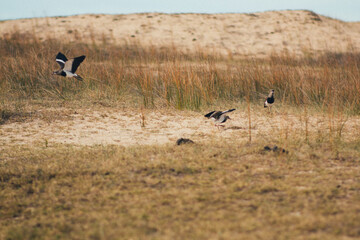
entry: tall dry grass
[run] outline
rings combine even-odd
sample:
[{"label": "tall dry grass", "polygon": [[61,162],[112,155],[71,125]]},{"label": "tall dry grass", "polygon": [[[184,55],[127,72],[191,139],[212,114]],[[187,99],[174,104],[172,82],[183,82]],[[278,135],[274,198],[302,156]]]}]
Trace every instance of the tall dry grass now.
[{"label": "tall dry grass", "polygon": [[[267,59],[234,59],[208,54],[203,49],[193,54],[183,52],[172,46],[160,48],[129,42],[119,46],[104,44],[63,43],[50,39],[41,42],[36,37],[16,34],[0,40],[0,123],[11,115],[1,104],[14,100],[16,110],[19,100],[97,101],[102,100],[138,102],[141,110],[139,118],[141,127],[146,127],[146,108],[160,104],[181,109],[195,109],[222,101],[247,101],[249,144],[238,138],[205,141],[199,144],[177,147],[172,145],[123,147],[115,145],[97,145],[84,147],[44,141],[31,144],[4,144],[0,150],[3,159],[0,163],[0,239],[60,238],[93,239],[131,238],[184,239],[235,238],[241,239],[316,238],[322,239],[355,238],[360,237],[358,207],[359,195],[357,179],[359,175],[359,140],[341,142],[342,132],[349,113],[359,114],[359,54],[328,54],[318,57],[297,58],[287,55],[274,55]],[[252,109],[258,101],[258,92],[267,94],[270,87],[276,90],[277,104],[301,105],[305,132],[289,130],[289,115],[284,113],[282,126],[278,129],[269,121],[269,129],[275,129],[269,137],[255,129],[257,116]],[[71,57],[84,54],[88,56],[77,72],[85,78],[83,82],[50,75],[58,66],[53,59],[59,50]],[[327,112],[328,128],[319,128],[318,135],[310,130],[309,107],[316,107]],[[265,153],[262,146],[276,141],[288,150],[290,154]],[[325,143],[329,138],[330,148]]]},{"label": "tall dry grass", "polygon": [[[317,57],[296,58],[290,55],[273,55],[267,59],[235,59],[208,53],[203,48],[194,53],[189,53],[178,50],[175,46],[156,47],[152,46],[143,46],[138,42],[128,42],[121,45],[102,44],[66,43],[51,39],[40,41],[33,35],[25,36],[15,33],[13,35],[0,39],[0,72],[1,99],[63,99],[92,100],[107,99],[118,100],[120,96],[125,96],[146,107],[151,107],[159,103],[181,109],[198,109],[202,106],[222,101],[246,101],[246,97],[250,94],[250,101],[258,101],[258,95],[253,93],[267,93],[270,88],[274,88],[278,102],[291,105],[308,105],[325,110],[332,106],[337,111],[360,114],[359,98],[360,86],[360,55],[351,53],[343,54],[328,53]],[[85,78],[84,83],[51,75],[52,70],[59,68],[53,59],[59,50],[71,57],[84,54],[88,56],[77,72]]]}]

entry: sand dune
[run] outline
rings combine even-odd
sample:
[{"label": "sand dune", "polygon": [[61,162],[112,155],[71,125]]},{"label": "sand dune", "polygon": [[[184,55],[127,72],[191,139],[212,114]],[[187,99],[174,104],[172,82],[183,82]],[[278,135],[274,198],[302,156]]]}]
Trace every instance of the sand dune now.
[{"label": "sand dune", "polygon": [[360,51],[360,22],[345,22],[319,15],[310,11],[302,10],[290,11],[273,11],[250,14],[173,14],[151,13],[120,15],[80,15],[65,17],[40,18],[11,20],[0,22],[0,37],[8,37],[16,31],[22,34],[34,34],[40,39],[53,38],[71,41],[80,41],[119,44],[135,40],[145,45],[150,44],[158,46],[167,45],[174,45],[184,51],[192,51],[201,49],[239,56],[264,57],[274,52],[288,51],[299,56],[309,53],[314,53],[328,51],[337,52]]}]

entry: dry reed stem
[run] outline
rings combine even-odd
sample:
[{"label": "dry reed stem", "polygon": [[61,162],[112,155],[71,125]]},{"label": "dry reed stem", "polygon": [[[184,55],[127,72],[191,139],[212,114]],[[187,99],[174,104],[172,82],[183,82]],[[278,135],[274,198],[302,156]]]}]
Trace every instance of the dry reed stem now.
[{"label": "dry reed stem", "polygon": [[249,140],[247,140],[251,143],[252,138],[251,131],[251,107],[250,96],[247,96],[246,100],[247,102],[248,119],[249,135]]},{"label": "dry reed stem", "polygon": [[[175,46],[162,48],[153,46],[145,47],[135,41],[126,42],[122,45],[104,44],[100,46],[92,44],[76,43],[64,43],[51,39],[44,41],[40,44],[35,37],[27,38],[15,32],[12,36],[0,39],[0,61],[4,63],[0,67],[1,74],[0,79],[1,93],[2,97],[23,98],[31,98],[35,99],[40,97],[74,99],[85,99],[90,96],[98,98],[117,99],[119,95],[125,95],[143,102],[146,107],[153,107],[155,102],[159,100],[170,106],[180,109],[199,109],[207,105],[222,101],[237,101],[247,95],[249,91],[262,92],[272,87],[280,94],[276,97],[284,104],[305,104],[311,107],[319,107],[326,111],[330,103],[329,98],[337,99],[332,102],[335,107],[345,109],[347,113],[356,114],[360,113],[360,107],[358,93],[360,88],[359,55],[354,53],[342,54],[329,53],[315,58],[296,58],[284,55],[274,55],[267,59],[230,59],[210,54],[206,52],[186,53],[179,51]],[[69,84],[72,80],[51,76],[51,72],[58,67],[53,58],[60,49],[71,57],[83,54],[87,55],[86,61],[80,66],[78,72],[85,77],[85,81],[77,85]],[[57,88],[62,95],[49,94]],[[252,103],[257,102],[257,97],[249,96]]]}]

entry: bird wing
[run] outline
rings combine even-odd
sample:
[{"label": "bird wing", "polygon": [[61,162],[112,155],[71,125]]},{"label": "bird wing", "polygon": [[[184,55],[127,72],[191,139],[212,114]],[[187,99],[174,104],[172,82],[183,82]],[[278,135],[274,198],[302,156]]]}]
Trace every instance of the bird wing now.
[{"label": "bird wing", "polygon": [[81,63],[84,61],[85,57],[84,55],[77,57],[73,59],[72,70],[71,68],[72,73],[76,73],[75,72]]},{"label": "bird wing", "polygon": [[71,60],[66,61],[63,69],[65,71],[72,72],[72,67],[74,59],[69,59]]},{"label": "bird wing", "polygon": [[77,58],[69,59],[66,63],[65,61],[65,65],[64,70],[67,71],[74,73],[75,73],[75,72],[80,64],[85,58],[85,56],[81,56],[79,57],[75,57]]},{"label": "bird wing", "polygon": [[215,113],[215,111],[211,111],[213,112],[210,112],[203,116],[209,118],[210,118],[213,113]]},{"label": "bird wing", "polygon": [[213,113],[210,117],[216,119],[214,120],[218,120],[223,113],[221,111],[217,111]]},{"label": "bird wing", "polygon": [[229,112],[235,111],[237,109],[231,109],[227,110],[220,113],[223,114]]},{"label": "bird wing", "polygon": [[60,52],[59,52],[56,57],[56,62],[60,65],[61,69],[63,69],[65,65],[68,60],[65,55]]}]

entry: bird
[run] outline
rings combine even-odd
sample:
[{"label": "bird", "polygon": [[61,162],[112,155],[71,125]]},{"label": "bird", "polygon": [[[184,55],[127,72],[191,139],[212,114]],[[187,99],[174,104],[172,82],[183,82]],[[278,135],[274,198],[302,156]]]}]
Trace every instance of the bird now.
[{"label": "bird", "polygon": [[271,89],[269,94],[266,98],[264,104],[264,108],[265,108],[269,107],[269,111],[271,111],[271,108],[274,103],[275,100],[274,95],[274,89]]},{"label": "bird", "polygon": [[221,123],[224,123],[228,120],[226,119],[230,119],[230,117],[224,114],[230,112],[237,110],[235,109],[228,109],[230,110],[222,111],[214,111],[207,113],[204,117],[214,120],[215,124],[215,126],[219,127]]},{"label": "bird", "polygon": [[84,60],[86,56],[84,55],[70,59],[68,60],[64,54],[60,52],[59,52],[56,57],[56,61],[60,66],[61,67],[58,71],[54,71],[53,74],[54,75],[60,75],[64,77],[74,77],[78,80],[82,81],[83,79],[82,77],[75,73],[75,72],[79,66]]}]

